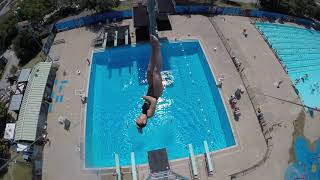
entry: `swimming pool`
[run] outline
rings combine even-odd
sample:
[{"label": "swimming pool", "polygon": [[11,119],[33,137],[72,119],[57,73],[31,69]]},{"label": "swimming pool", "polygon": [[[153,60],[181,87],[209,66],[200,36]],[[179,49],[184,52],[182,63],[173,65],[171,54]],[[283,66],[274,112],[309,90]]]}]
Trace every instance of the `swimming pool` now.
[{"label": "swimming pool", "polygon": [[281,25],[269,23],[256,23],[256,27],[262,32],[265,38],[276,53],[281,62],[284,66],[287,71],[290,78],[298,91],[301,98],[304,104],[310,107],[316,107],[320,108],[320,48],[319,44],[320,40],[320,32],[317,31],[290,26]]},{"label": "swimming pool", "polygon": [[148,123],[142,134],[138,133],[135,123],[136,119],[140,113],[143,102],[141,98],[147,91],[147,84],[145,75],[150,53],[150,44],[141,44],[134,47],[123,47],[108,49],[102,52],[94,52],[93,57],[90,78],[86,120],[85,157],[85,168],[93,168],[110,167],[114,166],[114,153],[119,154],[121,166],[130,165],[130,152],[135,152],[137,164],[147,163],[147,151],[162,148],[167,148],[169,160],[188,157],[188,143],[193,144],[195,154],[204,153],[203,140],[208,141],[210,151],[216,151],[236,144],[225,109],[211,71],[200,45],[197,40],[177,42],[161,42],[161,49],[163,57],[163,66],[162,73],[165,90],[159,101],[155,115]]}]

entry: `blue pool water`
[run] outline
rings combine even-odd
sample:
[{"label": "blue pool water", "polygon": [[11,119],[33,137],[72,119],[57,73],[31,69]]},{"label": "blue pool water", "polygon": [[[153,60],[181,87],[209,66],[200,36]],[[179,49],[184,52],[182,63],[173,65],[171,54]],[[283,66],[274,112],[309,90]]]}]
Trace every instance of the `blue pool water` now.
[{"label": "blue pool water", "polygon": [[169,160],[188,157],[188,144],[192,143],[196,154],[204,153],[203,140],[208,141],[210,151],[216,151],[234,145],[236,145],[224,106],[204,54],[198,41],[191,40],[182,42],[161,42],[161,49],[163,57],[163,66],[162,73],[165,89],[162,96],[159,100],[155,116],[149,120],[147,125],[142,134],[138,133],[135,123],[135,119],[140,113],[143,102],[141,96],[147,93],[147,85],[145,75],[150,53],[150,44],[142,44],[135,47],[121,47],[94,53],[90,78],[86,123],[85,164],[86,168],[109,167],[114,166],[114,153],[119,153],[121,165],[130,165],[130,152],[135,152],[137,164],[147,163],[147,151],[162,148],[167,148]]},{"label": "blue pool water", "polygon": [[[312,30],[299,28],[295,27],[282,25],[267,23],[256,23],[256,27],[262,32],[265,38],[269,43],[276,53],[282,63],[285,67],[288,72],[290,78],[295,85],[304,104],[310,107],[316,107],[320,108],[320,39],[320,32]],[[300,78],[300,82],[295,82]],[[306,73],[308,77],[306,79]],[[303,81],[301,80],[303,77]]]}]

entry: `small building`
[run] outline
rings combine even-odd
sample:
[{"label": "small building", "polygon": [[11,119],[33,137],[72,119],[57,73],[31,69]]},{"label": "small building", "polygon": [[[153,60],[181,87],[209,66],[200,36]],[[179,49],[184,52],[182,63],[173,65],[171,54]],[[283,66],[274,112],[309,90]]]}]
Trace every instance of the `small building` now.
[{"label": "small building", "polygon": [[16,94],[12,96],[11,99],[9,107],[10,112],[11,111],[13,111],[17,113],[19,112],[21,104],[23,98],[23,94]]},{"label": "small building", "polygon": [[29,80],[29,76],[31,72],[31,68],[26,68],[28,69],[22,69],[18,78],[17,83],[21,83],[26,82]]},{"label": "small building", "polygon": [[18,77],[17,82],[16,90],[15,94],[24,94],[25,89],[27,85],[27,81],[28,82],[31,71],[31,68],[27,68],[29,69],[22,69]]},{"label": "small building", "polygon": [[52,62],[39,62],[32,70],[29,79],[22,101],[20,110],[16,124],[15,135],[15,141],[24,141],[31,142],[36,140],[41,137],[44,132],[42,128],[46,122],[48,110],[49,102],[46,101],[46,98],[51,95],[51,93],[54,82],[56,72],[56,68],[52,68]]},{"label": "small building", "polygon": [[10,140],[14,139],[15,125],[15,123],[7,123],[6,126],[4,135],[4,139]]}]

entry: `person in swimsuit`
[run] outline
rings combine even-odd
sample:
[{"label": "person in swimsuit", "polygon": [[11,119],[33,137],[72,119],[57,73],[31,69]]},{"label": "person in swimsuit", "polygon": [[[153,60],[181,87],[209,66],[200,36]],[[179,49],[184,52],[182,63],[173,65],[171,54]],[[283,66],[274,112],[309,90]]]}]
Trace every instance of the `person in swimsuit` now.
[{"label": "person in swimsuit", "polygon": [[142,106],[142,111],[139,117],[137,118],[136,123],[139,132],[142,132],[142,130],[147,124],[147,119],[153,116],[155,112],[157,102],[158,98],[162,95],[163,89],[162,79],[161,76],[160,72],[162,68],[162,57],[160,49],[160,44],[158,39],[154,35],[150,35],[151,53],[151,55],[147,71],[148,92],[147,92],[146,96],[143,96],[144,102]]}]

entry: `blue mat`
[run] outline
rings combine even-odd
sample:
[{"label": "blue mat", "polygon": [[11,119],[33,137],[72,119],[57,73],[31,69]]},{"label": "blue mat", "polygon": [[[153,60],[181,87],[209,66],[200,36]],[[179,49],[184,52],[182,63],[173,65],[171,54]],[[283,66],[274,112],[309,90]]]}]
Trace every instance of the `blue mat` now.
[{"label": "blue mat", "polygon": [[290,164],[286,171],[284,179],[286,180],[305,179],[311,179],[316,180],[320,179],[320,140],[318,139],[316,143],[315,151],[311,151],[308,146],[308,143],[304,137],[300,136],[295,139],[294,149],[296,160],[294,163]]}]

